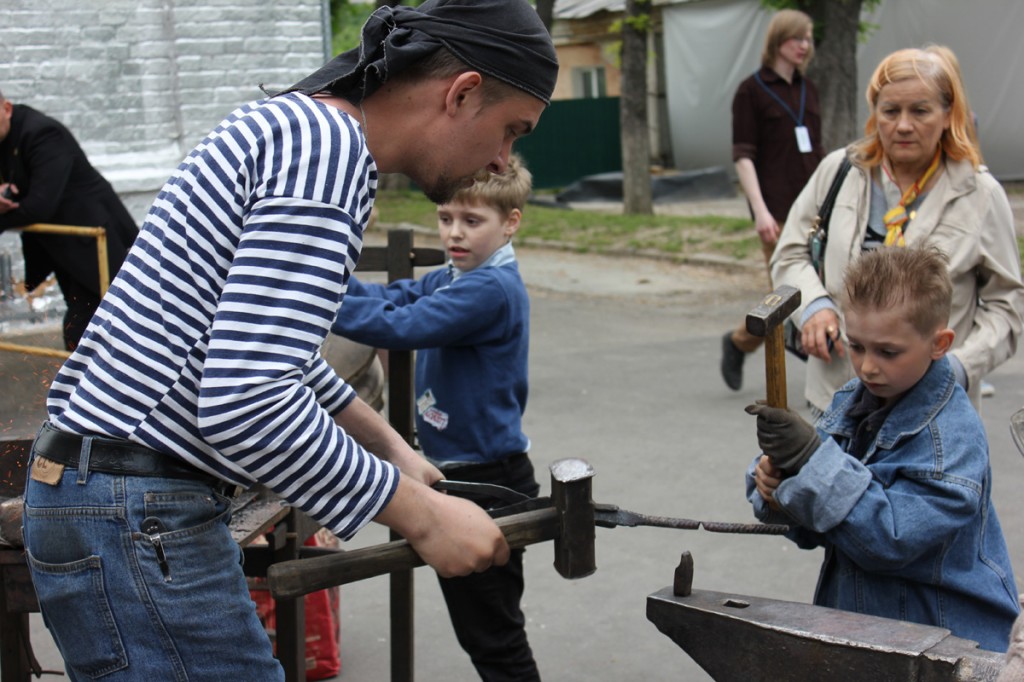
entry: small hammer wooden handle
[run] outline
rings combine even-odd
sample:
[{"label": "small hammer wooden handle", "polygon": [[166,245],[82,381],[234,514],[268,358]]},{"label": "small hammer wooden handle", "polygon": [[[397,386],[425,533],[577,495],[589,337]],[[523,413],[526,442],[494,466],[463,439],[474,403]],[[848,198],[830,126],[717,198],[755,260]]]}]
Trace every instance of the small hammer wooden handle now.
[{"label": "small hammer wooden handle", "polygon": [[[270,589],[275,599],[294,598],[326,588],[349,583],[393,572],[411,569],[426,564],[405,540],[392,542],[324,556],[286,561],[270,565],[267,572]],[[496,523],[502,531],[510,547],[514,549],[556,538],[560,534],[559,515],[554,506],[497,519]]]},{"label": "small hammer wooden handle", "polygon": [[784,334],[783,326],[786,318],[798,307],[801,301],[800,289],[786,285],[781,285],[763,298],[761,302],[746,316],[746,325],[748,333],[765,338],[766,385],[768,406],[786,408],[787,404]]}]

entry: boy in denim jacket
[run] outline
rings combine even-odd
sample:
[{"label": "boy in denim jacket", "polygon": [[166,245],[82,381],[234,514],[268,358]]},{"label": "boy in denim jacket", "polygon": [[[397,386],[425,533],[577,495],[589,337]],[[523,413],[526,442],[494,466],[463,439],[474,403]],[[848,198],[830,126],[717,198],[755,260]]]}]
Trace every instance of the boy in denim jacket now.
[{"label": "boy in denim jacket", "polygon": [[1006,651],[1012,625],[1019,611],[1017,591],[1001,527],[990,499],[991,479],[986,435],[980,418],[956,380],[946,355],[955,334],[947,325],[951,303],[951,287],[944,255],[934,250],[887,248],[865,254],[847,270],[842,302],[849,352],[857,377],[839,390],[815,429],[794,412],[759,404],[748,406],[747,413],[757,415],[758,442],[764,454],[757,457],[747,471],[747,496],[761,521],[796,524],[789,536],[802,548],[824,547],[826,552],[813,602],[818,605],[948,628],[956,636],[976,641],[987,650]]},{"label": "boy in denim jacket", "polygon": [[[416,429],[423,454],[453,480],[498,484],[536,498],[539,488],[528,453],[530,442],[521,429],[528,388],[529,301],[510,239],[517,232],[532,185],[532,177],[519,158],[512,154],[505,173],[481,179],[437,208],[439,236],[449,256],[448,267],[427,273],[420,280],[403,280],[385,286],[360,282],[353,277],[332,331],[378,349],[417,350],[415,371]],[[508,564],[465,577],[439,579],[457,638],[484,681],[528,682],[540,679],[524,627],[525,619],[520,604],[523,591],[523,550],[513,550]]]}]

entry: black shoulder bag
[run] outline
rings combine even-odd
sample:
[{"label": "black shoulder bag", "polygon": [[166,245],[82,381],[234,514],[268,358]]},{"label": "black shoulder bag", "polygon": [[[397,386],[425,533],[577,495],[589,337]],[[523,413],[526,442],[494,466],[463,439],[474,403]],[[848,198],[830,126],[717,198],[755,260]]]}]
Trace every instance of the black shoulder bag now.
[{"label": "black shoulder bag", "polygon": [[[848,157],[844,157],[831,184],[824,200],[812,224],[808,239],[808,246],[812,265],[820,280],[824,283],[824,259],[827,243],[829,223],[834,204],[839,191],[851,167]],[[791,352],[802,360],[806,361],[807,355],[802,346],[801,339],[801,332],[788,317],[784,324],[784,344],[786,349]]]},{"label": "black shoulder bag", "polygon": [[827,243],[829,223],[836,198],[843,182],[851,167],[848,157],[844,157],[840,165],[824,200],[812,225],[808,239],[808,244],[812,265],[823,285],[825,281],[824,270],[824,259]]}]

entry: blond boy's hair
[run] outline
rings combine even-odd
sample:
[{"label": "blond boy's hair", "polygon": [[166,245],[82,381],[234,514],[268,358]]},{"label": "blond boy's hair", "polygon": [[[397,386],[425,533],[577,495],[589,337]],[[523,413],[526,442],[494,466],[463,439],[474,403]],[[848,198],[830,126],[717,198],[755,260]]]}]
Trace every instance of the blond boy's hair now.
[{"label": "blond boy's hair", "polygon": [[843,309],[870,310],[886,310],[901,306],[915,329],[924,336],[931,334],[938,328],[948,324],[952,303],[952,283],[948,271],[948,257],[936,248],[906,248],[888,247],[870,251],[851,264],[846,270],[841,300]]},{"label": "blond boy's hair", "polygon": [[532,190],[532,176],[521,158],[513,153],[509,158],[506,170],[503,174],[486,173],[486,177],[478,177],[477,181],[470,187],[459,190],[450,201],[450,203],[463,203],[471,205],[484,205],[492,208],[507,218],[515,208],[522,211]]}]

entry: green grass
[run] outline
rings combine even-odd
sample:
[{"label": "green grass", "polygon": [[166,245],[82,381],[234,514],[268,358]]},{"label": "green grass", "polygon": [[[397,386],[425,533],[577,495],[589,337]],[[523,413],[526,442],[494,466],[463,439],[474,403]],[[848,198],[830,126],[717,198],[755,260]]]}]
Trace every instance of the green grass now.
[{"label": "green grass", "polygon": [[[525,245],[551,245],[580,252],[597,253],[620,253],[627,252],[653,254],[682,261],[700,253],[739,260],[759,260],[761,256],[760,244],[749,219],[712,215],[695,216],[625,215],[603,211],[578,209],[568,210],[530,204],[524,211],[524,221],[516,242]],[[376,203],[382,225],[411,224],[433,231],[436,226],[435,206],[416,190],[380,190]],[[1017,239],[1024,271],[1024,235]],[[1024,183],[1008,186],[1008,192],[1024,192]]]},{"label": "green grass", "polygon": [[[711,215],[695,216],[630,215],[591,210],[568,210],[530,204],[524,211],[524,220],[516,241],[523,244],[549,244],[580,252],[599,253],[643,252],[659,254],[683,260],[695,254],[711,254],[743,260],[758,255],[760,250],[749,219]],[[383,190],[378,193],[376,204],[381,225],[407,223],[432,229],[436,226],[435,207],[416,190]]]}]

